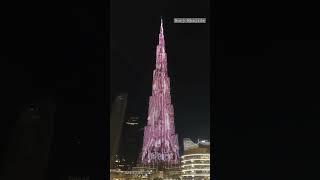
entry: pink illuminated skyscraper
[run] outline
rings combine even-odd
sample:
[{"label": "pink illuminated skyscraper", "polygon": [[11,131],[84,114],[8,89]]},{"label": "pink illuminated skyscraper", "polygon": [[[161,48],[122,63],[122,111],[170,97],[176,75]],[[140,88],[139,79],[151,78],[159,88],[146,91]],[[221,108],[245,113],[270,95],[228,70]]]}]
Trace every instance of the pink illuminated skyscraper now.
[{"label": "pink illuminated skyscraper", "polygon": [[156,50],[156,68],[153,72],[152,97],[151,95],[149,101],[148,119],[147,117],[148,122],[144,129],[144,134],[143,147],[141,155],[141,160],[142,164],[146,165],[163,166],[170,166],[175,165],[179,163],[179,150],[178,137],[175,132],[174,119],[174,111],[173,106],[171,103],[170,84],[170,80],[168,76],[167,69],[167,58],[165,50],[165,44],[163,30],[163,24],[161,18],[161,23],[159,37],[159,43]]}]

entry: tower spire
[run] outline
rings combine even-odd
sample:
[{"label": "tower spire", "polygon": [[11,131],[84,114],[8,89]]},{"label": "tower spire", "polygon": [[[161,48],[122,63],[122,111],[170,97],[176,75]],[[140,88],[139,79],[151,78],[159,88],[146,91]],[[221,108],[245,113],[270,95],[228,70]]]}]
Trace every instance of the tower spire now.
[{"label": "tower spire", "polygon": [[159,40],[159,45],[163,47],[161,48],[164,52],[165,46],[164,48],[165,45],[163,27],[163,20],[161,15],[161,23],[160,27]]},{"label": "tower spire", "polygon": [[162,15],[161,18],[161,24],[160,29],[160,33],[163,37],[163,24]]}]

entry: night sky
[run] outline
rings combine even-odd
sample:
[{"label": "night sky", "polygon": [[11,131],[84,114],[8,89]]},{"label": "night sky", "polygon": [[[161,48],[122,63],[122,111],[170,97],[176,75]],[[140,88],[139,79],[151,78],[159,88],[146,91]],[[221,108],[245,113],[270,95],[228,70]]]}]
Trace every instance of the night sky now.
[{"label": "night sky", "polygon": [[[121,1],[111,1],[111,64],[110,85],[112,97],[121,92],[128,92],[128,105],[127,109],[128,115],[139,116],[143,125],[146,124],[149,96],[151,95],[152,81],[152,72],[155,67],[156,46],[158,43],[158,36],[160,28],[160,18],[162,15],[164,22],[164,27],[169,76],[171,80],[171,88],[172,100],[175,111],[175,120],[176,130],[182,143],[182,138],[188,137],[193,139],[202,138],[209,139],[210,135],[210,49],[209,39],[210,25],[208,1],[204,1],[196,6],[189,4],[166,1],[156,2],[152,1],[146,2],[130,2],[124,7]],[[207,24],[173,24],[173,17],[202,17],[207,18]]]}]

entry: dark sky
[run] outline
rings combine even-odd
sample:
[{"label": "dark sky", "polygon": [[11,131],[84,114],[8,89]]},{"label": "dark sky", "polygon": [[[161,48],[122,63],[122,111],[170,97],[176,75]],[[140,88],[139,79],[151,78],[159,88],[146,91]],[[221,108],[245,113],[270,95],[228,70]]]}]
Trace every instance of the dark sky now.
[{"label": "dark sky", "polygon": [[319,16],[318,11],[311,7],[315,5],[287,3],[258,1],[252,2],[237,1],[232,2],[226,1],[216,1],[214,43],[214,50],[215,54],[213,66],[214,78],[214,109],[213,132],[216,162],[216,172],[218,179],[309,179],[314,176],[319,176],[312,163],[318,162],[318,150],[317,146],[319,117],[319,88],[318,81],[320,76],[319,71],[319,28],[313,23]]},{"label": "dark sky", "polygon": [[18,7],[13,3],[0,4],[1,10],[1,41],[2,47],[0,56],[1,80],[1,87],[4,93],[1,94],[2,103],[6,108],[2,111],[1,126],[1,148],[5,147],[11,126],[15,123],[21,112],[21,107],[36,100],[44,100],[50,97],[56,102],[56,107],[53,145],[50,153],[49,174],[52,179],[58,179],[62,176],[85,175],[92,175],[92,179],[103,179],[107,162],[107,113],[108,108],[106,95],[108,91],[105,87],[108,81],[106,69],[107,65],[105,56],[106,50],[106,27],[105,6],[89,3],[56,3],[35,2],[21,3]]},{"label": "dark sky", "polygon": [[[139,115],[145,125],[146,121],[149,97],[151,94],[152,76],[152,72],[155,67],[156,46],[158,43],[158,35],[160,27],[160,17],[162,16],[164,20],[164,27],[169,73],[171,80],[171,85],[172,99],[175,110],[175,119],[176,129],[181,139],[187,137],[194,138],[209,138],[210,134],[210,53],[209,37],[210,25],[208,1],[199,2],[196,6],[186,3],[179,3],[171,1],[166,1],[156,2],[152,1],[144,2],[130,2],[125,6],[119,1],[111,1],[111,74],[110,78],[111,82],[111,90],[112,96],[122,91],[128,92],[128,115]],[[203,17],[207,18],[208,23],[204,24],[173,24],[173,17]]]}]

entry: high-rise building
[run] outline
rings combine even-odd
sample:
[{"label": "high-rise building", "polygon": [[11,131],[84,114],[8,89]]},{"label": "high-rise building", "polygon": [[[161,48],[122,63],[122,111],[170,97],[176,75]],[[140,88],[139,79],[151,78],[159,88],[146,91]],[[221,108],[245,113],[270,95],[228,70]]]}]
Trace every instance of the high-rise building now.
[{"label": "high-rise building", "polygon": [[121,138],[122,127],[123,125],[125,115],[127,103],[127,94],[122,94],[117,96],[112,106],[111,112],[110,115],[110,166],[111,168],[114,164],[116,154],[118,154],[120,138]]},{"label": "high-rise building", "polygon": [[182,169],[182,173],[181,177],[182,179],[195,180],[203,180],[210,179],[210,142],[206,140],[202,140],[197,142],[197,144],[192,142],[189,138],[185,138],[184,141],[184,154],[182,157],[182,166],[181,164]]},{"label": "high-rise building", "polygon": [[[120,151],[120,155],[122,156],[121,160],[124,159],[124,162],[126,169],[131,169],[131,167],[136,165],[136,163],[141,146],[142,138],[142,134],[140,130],[141,129],[141,125],[139,117],[134,116],[130,116],[126,122],[124,122],[121,140]],[[130,149],[130,151],[127,150]]]},{"label": "high-rise building", "polygon": [[168,76],[167,67],[167,56],[165,50],[165,44],[162,18],[161,23],[159,37],[159,43],[156,50],[156,67],[153,73],[152,95],[149,99],[149,108],[148,113],[147,124],[144,129],[144,135],[143,146],[141,156],[141,160],[143,165],[162,167],[166,167],[179,164],[179,147],[177,134],[175,133],[174,118],[174,109],[171,103],[170,86],[170,80]]}]

